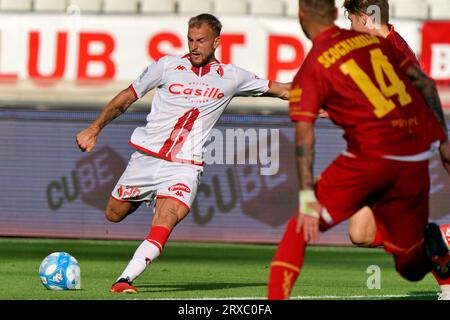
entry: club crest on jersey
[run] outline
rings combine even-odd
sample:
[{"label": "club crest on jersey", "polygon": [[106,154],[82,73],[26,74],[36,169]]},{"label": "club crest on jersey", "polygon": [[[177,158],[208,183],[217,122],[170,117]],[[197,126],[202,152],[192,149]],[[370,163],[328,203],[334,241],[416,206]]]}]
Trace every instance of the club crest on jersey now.
[{"label": "club crest on jersey", "polygon": [[140,188],[136,187],[126,186],[120,185],[119,189],[118,190],[118,194],[120,198],[134,198],[139,196],[141,192]]},{"label": "club crest on jersey", "polygon": [[224,73],[224,71],[222,67],[223,66],[218,66],[216,70],[217,74],[221,77],[223,77]]},{"label": "club crest on jersey", "polygon": [[190,188],[187,185],[180,183],[177,184],[172,186],[167,189],[171,192],[174,192],[176,196],[183,197],[185,197],[184,196],[183,192],[187,193],[191,193],[191,192]]}]

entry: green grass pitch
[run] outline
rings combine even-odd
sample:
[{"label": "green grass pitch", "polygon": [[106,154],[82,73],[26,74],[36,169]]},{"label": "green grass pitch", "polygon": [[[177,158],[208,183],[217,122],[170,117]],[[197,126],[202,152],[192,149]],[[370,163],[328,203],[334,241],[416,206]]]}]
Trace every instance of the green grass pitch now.
[{"label": "green grass pitch", "polygon": [[[266,284],[269,273],[269,264],[277,247],[273,245],[247,245],[168,242],[163,253],[134,283],[140,290],[140,294],[134,295],[112,294],[108,292],[112,283],[125,267],[138,245],[141,241],[106,241],[0,238],[0,285],[4,289],[0,291],[0,300],[32,299],[55,300],[166,299],[262,299],[266,296]],[[412,283],[402,279],[394,270],[392,258],[381,249],[362,249],[350,247],[316,247],[308,247],[303,270],[291,295],[295,299],[435,299],[439,288],[430,273],[422,282]],[[40,263],[46,255],[56,251],[65,251],[76,257],[81,267],[82,290],[74,291],[49,291],[41,284],[37,274]],[[366,272],[370,265],[379,265],[381,272],[380,289],[367,289],[367,280],[372,275]]]}]

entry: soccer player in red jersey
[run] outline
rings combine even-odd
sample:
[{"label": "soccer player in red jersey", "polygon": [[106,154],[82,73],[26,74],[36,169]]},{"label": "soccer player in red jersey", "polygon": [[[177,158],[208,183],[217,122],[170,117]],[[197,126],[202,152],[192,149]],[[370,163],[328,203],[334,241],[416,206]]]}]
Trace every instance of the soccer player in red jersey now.
[{"label": "soccer player in red jersey", "polygon": [[[428,223],[429,213],[429,181],[428,161],[434,150],[439,148],[444,166],[450,172],[450,145],[444,116],[435,85],[414,63],[385,39],[371,35],[338,28],[334,22],[338,18],[334,0],[300,0],[299,18],[301,26],[307,37],[313,41],[313,46],[293,81],[290,97],[290,117],[296,124],[296,151],[300,190],[299,194],[300,206],[298,214],[292,217],[271,264],[268,292],[268,299],[287,299],[301,270],[307,243],[316,241],[319,231],[324,232],[351,216],[365,206],[370,207],[374,213],[376,226],[383,240],[385,250],[394,256],[396,270],[405,278],[411,281],[419,281],[433,269],[442,280],[450,277],[450,257],[447,245],[438,226]],[[327,168],[315,184],[313,177],[314,145],[314,123],[321,108],[328,112],[330,119],[344,130],[348,149]],[[443,133],[442,140],[436,140],[433,117],[437,119]]]},{"label": "soccer player in red jersey", "polygon": [[[372,34],[386,39],[418,66],[421,66],[415,55],[407,43],[398,32],[396,32],[393,25],[389,24],[389,5],[388,0],[345,0],[343,6],[350,21],[352,30]],[[375,221],[372,210],[367,206],[353,215],[349,220],[349,233],[352,243],[361,247],[377,247],[382,245],[382,238],[376,228]],[[442,292],[440,297],[450,299],[450,279],[442,280],[433,273],[439,285]],[[437,119],[433,118],[433,126],[436,130],[436,140],[442,140],[443,132],[437,122]],[[445,234],[450,225],[441,225],[441,229]]]}]

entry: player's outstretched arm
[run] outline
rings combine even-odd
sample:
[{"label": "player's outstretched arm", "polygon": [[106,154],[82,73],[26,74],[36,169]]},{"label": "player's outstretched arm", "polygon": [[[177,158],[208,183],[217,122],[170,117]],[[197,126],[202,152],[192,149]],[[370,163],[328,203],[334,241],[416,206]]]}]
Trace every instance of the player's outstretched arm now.
[{"label": "player's outstretched arm", "polygon": [[127,88],[116,95],[106,106],[98,117],[89,127],[77,134],[76,141],[78,145],[82,152],[88,152],[92,151],[96,144],[97,138],[103,128],[113,120],[118,117],[126,111],[137,99],[134,94],[131,88]]},{"label": "player's outstretched arm", "polygon": [[314,186],[313,167],[314,162],[315,144],[314,124],[308,122],[302,121],[296,122],[296,154],[298,175],[300,190],[313,190]]},{"label": "player's outstretched arm", "polygon": [[406,72],[407,76],[411,79],[414,85],[422,94],[429,108],[435,116],[440,124],[445,134],[447,142],[448,140],[448,135],[447,126],[444,113],[442,107],[441,103],[436,86],[435,81],[427,76],[419,67],[414,64],[408,68]]},{"label": "player's outstretched arm", "polygon": [[296,233],[300,233],[303,228],[305,241],[308,242],[317,240],[319,231],[319,223],[320,213],[323,208],[316,198],[314,192],[314,185],[313,168],[315,148],[315,143],[314,124],[309,122],[299,121],[296,125],[296,149],[297,167],[299,178],[299,184],[300,188],[299,197],[300,207]]},{"label": "player's outstretched arm", "polygon": [[262,96],[277,97],[284,100],[289,100],[289,93],[291,89],[291,83],[272,82],[272,83],[271,87],[267,93]]},{"label": "player's outstretched arm", "polygon": [[410,78],[415,86],[417,87],[424,97],[427,104],[431,111],[435,115],[439,122],[445,134],[446,140],[442,142],[440,148],[440,152],[442,163],[447,172],[450,174],[450,144],[448,134],[447,125],[441,103],[436,86],[434,80],[430,78],[416,65],[412,65],[406,72],[406,73]]}]

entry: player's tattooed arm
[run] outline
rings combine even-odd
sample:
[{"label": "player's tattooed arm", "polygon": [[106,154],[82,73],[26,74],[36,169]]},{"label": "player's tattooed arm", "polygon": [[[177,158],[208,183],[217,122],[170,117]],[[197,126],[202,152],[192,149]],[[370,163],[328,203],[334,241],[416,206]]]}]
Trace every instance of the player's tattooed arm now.
[{"label": "player's tattooed arm", "polygon": [[429,108],[435,116],[439,122],[448,140],[448,133],[447,126],[444,113],[442,107],[436,86],[435,81],[427,76],[417,65],[411,65],[406,72],[407,76],[411,79],[414,86],[420,91],[424,98]]},{"label": "player's tattooed arm", "polygon": [[315,146],[314,125],[311,123],[301,121],[297,122],[296,129],[296,159],[299,182],[300,190],[313,190],[314,186],[313,165],[314,164]]},{"label": "player's tattooed arm", "polygon": [[85,151],[89,152],[93,150],[96,145],[97,138],[103,128],[113,120],[125,112],[137,99],[134,94],[132,90],[129,88],[122,91],[118,94],[109,102],[95,121],[87,128],[77,134],[76,139],[77,144],[81,151],[85,152]]},{"label": "player's tattooed arm", "polygon": [[127,111],[127,110],[137,99],[134,94],[130,87],[126,89],[121,91],[108,103],[94,123],[90,126],[95,128],[99,131],[101,130],[112,121]]},{"label": "player's tattooed arm", "polygon": [[299,121],[296,126],[296,154],[300,188],[299,197],[299,208],[296,229],[296,233],[301,233],[303,229],[303,237],[306,242],[315,241],[318,239],[319,231],[319,222],[320,214],[323,209],[322,205],[318,201],[315,196],[314,189],[313,167],[314,161],[315,147],[314,124],[309,122]]}]

